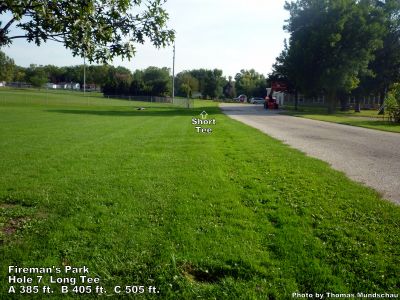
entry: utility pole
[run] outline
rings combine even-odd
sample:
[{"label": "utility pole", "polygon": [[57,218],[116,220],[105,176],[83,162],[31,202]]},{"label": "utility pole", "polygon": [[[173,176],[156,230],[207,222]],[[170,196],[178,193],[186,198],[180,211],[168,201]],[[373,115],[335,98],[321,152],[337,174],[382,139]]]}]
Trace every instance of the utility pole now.
[{"label": "utility pole", "polygon": [[175,43],[174,41],[173,50],[173,62],[172,79],[172,103],[174,103],[175,91]]},{"label": "utility pole", "polygon": [[83,76],[84,74],[83,78],[84,76],[83,81],[83,89],[84,95],[85,97],[86,87],[86,68],[85,51],[84,54],[84,72]]}]

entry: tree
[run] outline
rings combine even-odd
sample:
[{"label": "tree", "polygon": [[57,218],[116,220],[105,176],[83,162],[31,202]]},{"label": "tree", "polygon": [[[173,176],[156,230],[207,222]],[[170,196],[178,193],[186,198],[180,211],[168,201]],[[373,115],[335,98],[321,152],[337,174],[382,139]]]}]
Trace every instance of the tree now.
[{"label": "tree", "polygon": [[48,76],[45,71],[44,67],[39,67],[35,65],[31,64],[29,68],[26,71],[26,76],[29,83],[30,83],[35,87],[36,87],[40,89],[44,84],[48,82]]},{"label": "tree", "polygon": [[284,49],[276,59],[276,61],[272,67],[272,71],[269,75],[267,81],[271,87],[273,81],[277,81],[282,82],[287,86],[287,92],[291,93],[295,95],[295,110],[299,109],[298,108],[298,96],[301,86],[305,86],[307,83],[307,78],[302,77],[302,74],[306,69],[303,61],[300,55],[300,51],[296,50],[297,45],[293,45],[289,48],[285,39],[284,44]]},{"label": "tree", "polygon": [[[111,67],[107,68],[107,72],[105,81],[103,85],[103,93],[106,95],[126,95],[130,94],[130,87],[132,79],[132,74],[129,69],[119,66],[117,67]],[[94,80],[94,74],[92,74],[92,80]],[[92,68],[92,72],[96,69]],[[103,68],[103,73],[105,70]]]},{"label": "tree", "polygon": [[398,84],[394,84],[392,90],[389,92],[387,101],[386,105],[388,114],[390,120],[396,122],[396,123],[400,123],[400,83],[396,83]]},{"label": "tree", "polygon": [[336,107],[338,93],[346,93],[357,87],[361,76],[370,72],[368,67],[378,49],[382,47],[382,37],[384,30],[382,23],[383,14],[372,4],[372,0],[348,0],[336,1],[299,0],[286,3],[285,7],[290,13],[290,18],[285,28],[291,35],[287,60],[296,64],[289,68],[295,68],[295,79],[304,78],[296,81],[303,91],[318,93],[324,91],[328,104],[328,111],[333,112]]},{"label": "tree", "polygon": [[139,70],[136,70],[133,74],[133,78],[130,87],[130,94],[139,96],[140,95],[145,95],[146,91],[145,93],[146,88],[145,84],[143,80],[143,71]]},{"label": "tree", "polygon": [[198,92],[199,90],[199,82],[196,78],[191,75],[189,71],[185,71],[178,73],[176,76],[176,86],[178,87],[177,91],[177,95],[179,96],[188,97],[192,97],[192,93],[194,92]]},{"label": "tree", "polygon": [[221,74],[223,74],[222,70],[216,69],[212,70],[202,69],[197,69],[189,71],[192,76],[198,80],[199,86],[199,91],[204,99],[210,98],[214,99],[215,98],[223,96],[223,87],[227,82],[226,78]]},{"label": "tree", "polygon": [[380,112],[384,113],[383,106],[387,93],[393,84],[400,81],[400,2],[397,0],[387,0],[385,1],[376,1],[375,6],[382,11],[384,15],[384,24],[386,29],[386,33],[383,37],[383,47],[379,49],[375,52],[375,59],[370,64],[370,68],[374,75],[362,78],[361,87],[368,92],[378,93],[380,97],[380,102],[382,109]]},{"label": "tree", "polygon": [[4,52],[0,51],[0,81],[10,81],[13,79],[14,75],[15,65],[13,60],[7,56],[6,56]]},{"label": "tree", "polygon": [[104,64],[103,65],[89,66],[88,68],[89,74],[91,74],[92,83],[94,83],[102,87],[104,86],[108,79],[108,74],[111,67],[110,65]]},{"label": "tree", "polygon": [[[67,1],[45,0],[7,0],[0,3],[0,14],[6,13],[12,15],[8,21],[0,24],[0,47],[11,44],[14,39],[23,38],[38,45],[49,40],[63,43],[65,47],[72,50],[73,55],[85,56],[89,61],[106,62],[117,56],[130,59],[135,53],[135,44],[143,44],[146,38],[157,47],[164,47],[174,40],[174,31],[167,29],[166,23],[168,19],[168,15],[162,6],[165,1],[159,0],[148,0],[145,6],[141,5],[142,0],[88,0],[84,1],[72,0]],[[12,34],[12,28],[18,28],[19,31]],[[147,9],[141,10],[144,6]]]},{"label": "tree", "polygon": [[244,94],[248,96],[261,97],[265,97],[266,91],[266,80],[264,75],[258,73],[253,69],[249,70],[241,70],[239,74],[238,72],[235,77],[235,86],[237,94]]},{"label": "tree", "polygon": [[206,74],[207,74],[205,82],[204,93],[205,96],[206,94],[209,98],[214,99],[223,96],[223,87],[226,83],[226,79],[223,75],[223,71],[218,69],[213,69],[215,70],[207,70]]},{"label": "tree", "polygon": [[147,68],[143,71],[143,81],[145,84],[147,95],[158,96],[165,96],[169,95],[172,88],[170,73],[169,69],[165,67],[161,68],[151,66]]},{"label": "tree", "polygon": [[62,78],[64,74],[63,73],[63,69],[59,67],[52,65],[47,65],[42,67],[48,76],[49,82],[54,83],[58,83],[64,81],[59,79]]},{"label": "tree", "polygon": [[236,97],[236,91],[234,83],[232,82],[232,78],[233,77],[229,76],[229,80],[228,81],[223,88],[224,97],[233,99],[232,98]]},{"label": "tree", "polygon": [[26,77],[25,68],[18,66],[16,66],[14,70],[13,79],[13,81],[18,82],[20,82],[25,81]]}]

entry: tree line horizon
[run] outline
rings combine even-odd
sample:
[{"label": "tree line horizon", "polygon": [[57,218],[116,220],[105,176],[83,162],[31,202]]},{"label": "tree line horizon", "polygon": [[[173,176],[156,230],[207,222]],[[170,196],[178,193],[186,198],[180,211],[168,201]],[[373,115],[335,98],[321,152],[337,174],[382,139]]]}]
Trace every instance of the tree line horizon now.
[{"label": "tree line horizon", "polygon": [[[175,95],[183,97],[200,96],[207,99],[233,98],[241,94],[256,97],[265,97],[267,93],[268,78],[252,69],[248,70],[241,69],[233,78],[224,76],[221,69],[199,69],[185,70],[175,75]],[[138,69],[132,72],[127,67],[104,64],[102,65],[85,65],[86,85],[94,85],[106,95],[159,96],[172,96],[172,77],[170,68],[150,66],[144,69]],[[26,82],[37,88],[41,88],[47,83],[79,83],[83,88],[84,76],[84,65],[63,66],[47,65],[38,65],[32,64],[28,67],[22,67],[15,64],[13,60],[0,51],[0,65],[3,66],[0,72],[0,81],[13,82]]]}]

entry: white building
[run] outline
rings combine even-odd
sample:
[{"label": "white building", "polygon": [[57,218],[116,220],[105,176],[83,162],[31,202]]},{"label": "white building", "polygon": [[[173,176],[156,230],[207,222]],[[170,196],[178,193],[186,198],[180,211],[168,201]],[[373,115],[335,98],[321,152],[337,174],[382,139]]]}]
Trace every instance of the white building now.
[{"label": "white building", "polygon": [[46,88],[51,89],[61,89],[76,90],[80,90],[80,84],[78,83],[57,83],[59,84],[51,83],[47,83],[46,86]]}]

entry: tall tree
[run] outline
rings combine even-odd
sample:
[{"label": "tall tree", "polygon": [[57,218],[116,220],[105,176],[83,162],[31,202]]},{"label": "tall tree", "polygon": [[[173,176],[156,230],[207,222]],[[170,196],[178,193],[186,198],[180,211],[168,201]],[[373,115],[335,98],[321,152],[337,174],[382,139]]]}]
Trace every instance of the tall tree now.
[{"label": "tall tree", "polygon": [[248,96],[260,97],[264,97],[266,94],[266,80],[264,76],[253,69],[249,70],[241,70],[239,74],[238,72],[235,77],[235,86],[237,94],[244,94]]},{"label": "tall tree", "polygon": [[231,76],[229,76],[228,81],[223,88],[223,92],[225,97],[228,98],[232,98],[236,97],[236,91],[234,83]]},{"label": "tall tree", "polygon": [[43,87],[44,84],[48,82],[48,76],[46,72],[44,67],[31,64],[29,68],[26,69],[26,73],[27,81],[32,84],[32,86],[39,88],[39,89]]},{"label": "tall tree", "polygon": [[25,81],[26,77],[26,73],[25,68],[18,66],[16,66],[14,70],[13,79],[13,81],[17,82],[21,82]]},{"label": "tall tree", "polygon": [[4,53],[5,52],[0,51],[0,81],[10,81],[13,79],[14,75],[15,65],[13,60]]},{"label": "tall tree", "polygon": [[[73,0],[64,1],[52,0],[5,0],[0,2],[0,15],[6,13],[11,15],[9,20],[0,24],[0,47],[11,44],[14,39],[23,38],[38,45],[49,40],[63,43],[65,47],[72,50],[73,55],[86,56],[89,61],[106,62],[117,56],[130,59],[135,54],[135,44],[143,44],[146,38],[157,47],[164,47],[174,39],[174,31],[167,28],[168,15],[162,6],[165,1],[161,0],[148,0],[144,6],[141,0],[87,0],[83,1]],[[20,29],[13,34],[13,28]]]},{"label": "tall tree", "polygon": [[338,93],[349,92],[358,86],[361,76],[369,72],[368,65],[373,60],[375,51],[382,46],[382,37],[384,33],[383,14],[372,4],[372,0],[343,0],[339,1],[321,0],[298,0],[286,3],[285,7],[290,13],[290,18],[285,28],[291,35],[289,45],[288,60],[300,63],[295,65],[297,75],[296,79],[302,76],[303,80],[298,82],[302,89],[309,92],[313,91],[317,92],[324,91],[328,104],[328,111],[332,112],[336,109]]},{"label": "tall tree", "polygon": [[284,42],[284,49],[276,59],[276,61],[272,67],[272,71],[269,75],[267,81],[271,87],[273,81],[277,81],[282,82],[287,86],[287,92],[291,93],[295,95],[295,110],[299,109],[298,108],[298,95],[302,86],[306,86],[308,82],[302,75],[306,69],[304,62],[301,56],[301,52],[296,49],[297,45],[293,45],[289,48],[286,39]]},{"label": "tall tree", "polygon": [[384,98],[385,100],[387,93],[393,84],[400,81],[400,1],[396,0],[388,0],[384,1],[376,1],[376,7],[384,12],[384,24],[386,29],[386,33],[383,37],[383,47],[377,50],[375,54],[375,59],[370,64],[370,68],[373,72],[373,76],[363,78],[362,84],[364,89],[379,94],[380,98],[380,103],[383,109]]},{"label": "tall tree", "polygon": [[133,78],[130,87],[130,94],[133,95],[146,95],[146,87],[143,78],[143,71],[141,70],[136,70],[133,74]]},{"label": "tall tree", "polygon": [[169,69],[165,67],[161,68],[151,66],[147,68],[143,71],[143,80],[145,84],[148,95],[157,96],[165,96],[169,95],[172,88],[170,73]]},{"label": "tall tree", "polygon": [[178,88],[178,93],[176,93],[180,96],[188,97],[192,97],[192,93],[200,91],[199,90],[199,84],[198,80],[194,77],[188,71],[184,71],[179,73],[176,75],[176,85]]},{"label": "tall tree", "polygon": [[202,69],[195,69],[190,71],[191,75],[198,80],[199,86],[199,91],[202,95],[203,98],[211,98],[213,99],[218,97],[223,96],[223,87],[227,82],[226,78],[222,76],[223,74],[222,70],[216,69],[212,70]]}]

